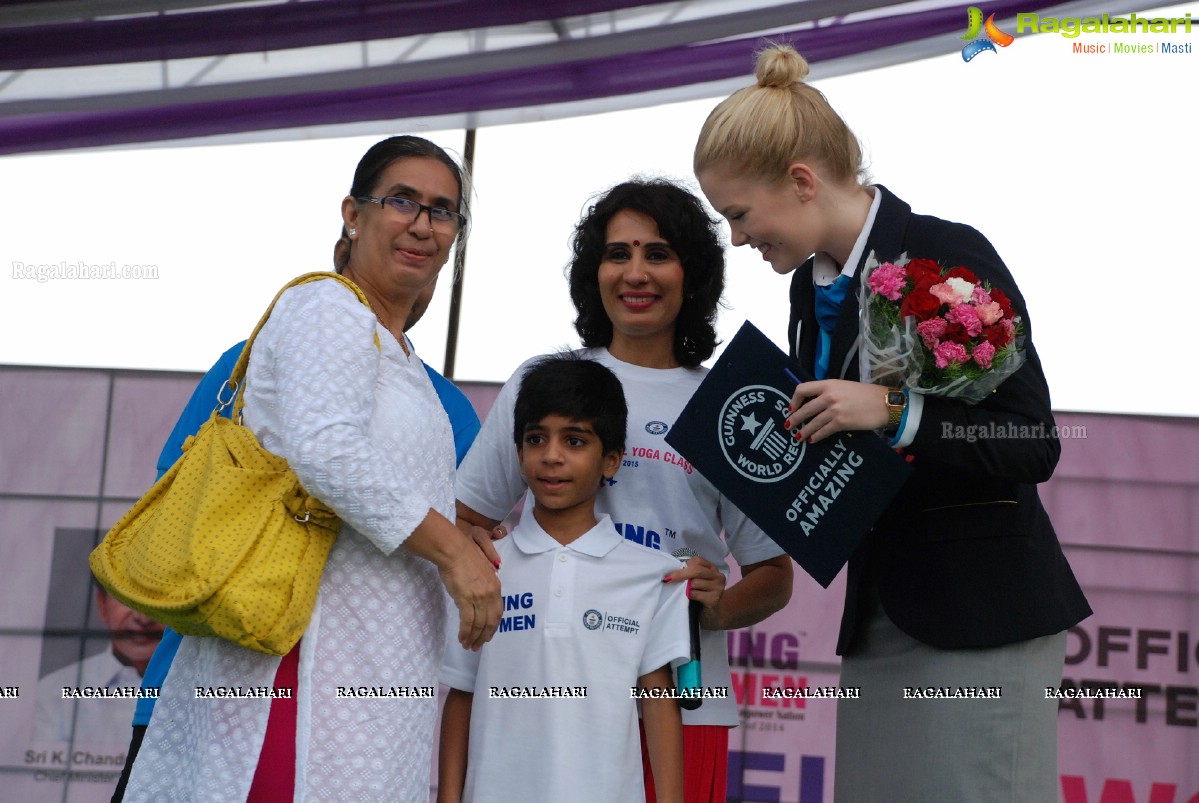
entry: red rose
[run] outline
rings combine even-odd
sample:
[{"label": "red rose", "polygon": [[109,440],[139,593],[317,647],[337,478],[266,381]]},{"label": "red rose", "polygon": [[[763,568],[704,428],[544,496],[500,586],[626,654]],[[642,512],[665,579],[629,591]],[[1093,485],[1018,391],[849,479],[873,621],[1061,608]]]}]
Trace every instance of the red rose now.
[{"label": "red rose", "polygon": [[945,273],[945,278],[959,278],[976,285],[980,284],[978,277],[971,271],[963,266],[956,266]]},{"label": "red rose", "polygon": [[940,281],[940,267],[935,261],[923,258],[916,258],[911,260],[906,264],[905,269],[908,277],[915,281],[918,286],[922,277],[927,276],[933,278],[935,283]]},{"label": "red rose", "polygon": [[900,308],[900,317],[914,316],[918,321],[924,321],[934,317],[942,305],[940,300],[927,291],[936,282],[931,280],[924,288],[919,283],[902,300]]},{"label": "red rose", "polygon": [[992,288],[989,292],[991,299],[999,304],[1004,317],[1007,318],[1013,318],[1015,315],[1011,302],[1007,295],[1001,290],[997,288]]},{"label": "red rose", "polygon": [[1000,324],[994,324],[983,329],[982,334],[985,338],[997,351],[1005,347],[1010,341],[1009,335],[1005,328]]},{"label": "red rose", "polygon": [[928,292],[930,288],[942,281],[938,273],[932,272],[921,273],[914,281],[913,286],[914,291]]}]

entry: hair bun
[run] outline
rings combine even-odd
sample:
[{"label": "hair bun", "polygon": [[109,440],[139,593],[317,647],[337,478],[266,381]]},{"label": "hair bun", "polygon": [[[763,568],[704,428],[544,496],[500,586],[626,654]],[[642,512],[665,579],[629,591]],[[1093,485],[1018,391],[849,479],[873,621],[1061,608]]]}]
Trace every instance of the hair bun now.
[{"label": "hair bun", "polygon": [[758,54],[757,62],[755,70],[758,86],[770,88],[785,88],[802,81],[811,72],[808,63],[791,45],[776,43],[772,43]]}]

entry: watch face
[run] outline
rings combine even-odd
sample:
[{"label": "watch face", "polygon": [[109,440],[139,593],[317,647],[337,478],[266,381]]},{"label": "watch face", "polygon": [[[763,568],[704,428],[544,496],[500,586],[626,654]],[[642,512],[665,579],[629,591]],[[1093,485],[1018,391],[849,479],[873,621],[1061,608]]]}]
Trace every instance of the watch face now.
[{"label": "watch face", "polygon": [[887,404],[890,406],[897,406],[901,407],[905,405],[907,400],[905,394],[901,391],[889,391],[887,395]]}]

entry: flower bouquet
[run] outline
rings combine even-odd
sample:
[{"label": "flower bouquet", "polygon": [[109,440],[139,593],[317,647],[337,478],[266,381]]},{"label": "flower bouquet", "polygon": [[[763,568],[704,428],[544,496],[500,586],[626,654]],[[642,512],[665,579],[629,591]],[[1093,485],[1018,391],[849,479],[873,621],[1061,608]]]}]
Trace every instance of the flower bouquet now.
[{"label": "flower bouquet", "polygon": [[923,394],[955,398],[972,405],[983,399],[1021,366],[1024,360],[1021,322],[1005,293],[983,281],[965,267],[944,268],[931,259],[902,257],[896,262],[879,262],[871,253],[865,268],[859,292],[861,316],[861,376],[867,382],[913,389]]}]

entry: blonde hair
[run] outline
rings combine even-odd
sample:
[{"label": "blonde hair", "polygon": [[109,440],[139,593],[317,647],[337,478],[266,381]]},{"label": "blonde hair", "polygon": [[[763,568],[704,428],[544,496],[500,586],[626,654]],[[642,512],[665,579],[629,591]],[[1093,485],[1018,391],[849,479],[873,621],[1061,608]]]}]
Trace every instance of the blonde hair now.
[{"label": "blonde hair", "polygon": [[739,90],[716,106],[704,123],[694,152],[693,167],[696,173],[718,164],[751,178],[778,179],[785,174],[789,165],[797,161],[810,160],[818,161],[828,177],[836,181],[857,179],[863,172],[861,149],[857,139],[821,92],[803,81],[810,71],[807,62],[791,45],[772,43],[758,54],[755,73],[758,83]]}]

